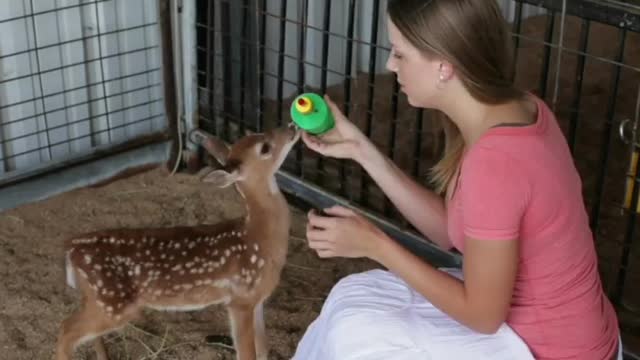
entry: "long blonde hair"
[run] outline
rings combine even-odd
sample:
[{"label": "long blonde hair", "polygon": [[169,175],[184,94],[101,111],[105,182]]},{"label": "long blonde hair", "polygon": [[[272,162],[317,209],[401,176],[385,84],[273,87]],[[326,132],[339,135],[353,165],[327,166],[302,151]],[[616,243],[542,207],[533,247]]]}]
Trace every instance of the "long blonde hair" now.
[{"label": "long blonde hair", "polygon": [[[457,76],[474,99],[487,104],[499,104],[522,98],[525,94],[515,87],[511,76],[514,65],[513,58],[513,46],[510,32],[498,4],[493,0],[389,0],[387,9],[390,19],[408,41],[427,56],[441,58],[451,63],[456,71]],[[458,128],[445,114],[438,112],[444,134],[445,144],[443,157],[430,169],[430,179],[437,193],[443,194],[452,180],[461,161],[465,146],[464,141]]]}]

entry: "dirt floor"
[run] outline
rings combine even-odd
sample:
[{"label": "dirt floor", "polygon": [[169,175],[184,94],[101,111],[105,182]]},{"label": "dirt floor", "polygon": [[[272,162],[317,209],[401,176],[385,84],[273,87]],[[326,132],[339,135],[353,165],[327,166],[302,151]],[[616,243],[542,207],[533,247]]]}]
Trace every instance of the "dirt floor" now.
[{"label": "dirt floor", "polygon": [[[77,306],[79,298],[73,289],[67,287],[64,280],[62,243],[65,238],[81,232],[116,227],[165,226],[209,223],[242,215],[245,209],[241,199],[232,187],[222,190],[200,182],[195,176],[184,174],[169,175],[163,167],[151,170],[98,187],[78,189],[38,202],[0,213],[0,317],[0,359],[36,360],[52,358],[59,325]],[[326,296],[337,280],[348,274],[372,268],[374,264],[366,260],[320,259],[308,248],[304,240],[305,213],[292,207],[293,220],[288,259],[281,283],[266,305],[265,318],[272,351],[270,359],[289,359],[309,323],[316,317]],[[213,334],[228,334],[228,322],[225,310],[215,305],[207,310],[187,313],[147,312],[143,320],[107,337],[107,346],[114,359],[233,359],[234,352],[223,344],[215,345],[205,343],[205,336]],[[79,347],[76,359],[94,359],[92,348],[86,345]]]}]

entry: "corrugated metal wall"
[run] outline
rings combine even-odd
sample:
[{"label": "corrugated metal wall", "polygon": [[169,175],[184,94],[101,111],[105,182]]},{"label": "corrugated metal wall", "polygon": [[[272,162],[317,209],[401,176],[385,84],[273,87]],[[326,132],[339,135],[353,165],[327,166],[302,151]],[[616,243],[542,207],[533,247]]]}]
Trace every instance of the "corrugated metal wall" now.
[{"label": "corrugated metal wall", "polygon": [[0,0],[0,180],[10,178],[21,172],[76,157],[166,128],[162,96],[157,0],[109,0],[95,1],[63,0]]}]

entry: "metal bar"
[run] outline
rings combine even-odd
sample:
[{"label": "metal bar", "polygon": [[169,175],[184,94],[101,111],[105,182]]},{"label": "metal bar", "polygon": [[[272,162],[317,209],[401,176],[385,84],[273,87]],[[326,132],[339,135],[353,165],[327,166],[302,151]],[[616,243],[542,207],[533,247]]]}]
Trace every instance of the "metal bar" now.
[{"label": "metal bar", "polygon": [[160,34],[162,65],[163,96],[164,107],[167,119],[167,124],[171,142],[170,155],[167,164],[169,166],[176,164],[179,151],[179,133],[177,121],[178,116],[177,101],[176,79],[174,74],[175,68],[173,53],[173,43],[171,17],[171,8],[169,0],[158,0],[158,18]]},{"label": "metal bar", "polygon": [[[75,141],[83,139],[89,137],[93,135],[92,133],[86,133],[88,134],[78,136],[65,140],[53,143],[48,147],[53,147],[67,143],[69,141]],[[9,158],[13,158],[45,149],[46,147],[42,146],[11,155]],[[141,123],[145,121],[150,121],[160,117],[164,116],[164,114],[158,114],[136,120],[129,125],[133,125]],[[123,124],[115,126],[111,130],[123,128],[130,124],[123,123]],[[101,130],[96,133],[103,133],[110,130]],[[87,122],[88,118],[81,120]]]},{"label": "metal bar", "polygon": [[[323,28],[322,49],[321,58],[322,56],[320,90],[321,94],[325,94],[327,90],[328,64],[328,58],[329,36],[330,31],[331,9],[331,0],[325,0]],[[324,183],[324,176],[322,176],[324,167],[324,160],[322,156],[318,156],[317,169],[320,175],[317,178],[317,183],[322,184]]]},{"label": "metal bar", "polygon": [[327,86],[328,64],[328,52],[329,40],[331,17],[331,0],[325,0],[325,4],[324,11],[322,44],[321,63],[321,74],[320,91],[323,95],[326,92]]},{"label": "metal bar", "polygon": [[[25,18],[24,25],[24,31],[27,36],[27,48],[31,48],[31,44],[32,38],[29,33],[31,33],[28,18]],[[33,51],[29,51],[28,63],[29,73],[33,74],[38,69],[34,70],[34,66]],[[36,97],[38,86],[35,75],[30,78],[32,92],[34,97]],[[22,3],[26,13],[28,7],[33,15],[34,10],[28,0],[23,0]],[[34,113],[38,112],[38,106],[36,101],[28,103],[32,105]],[[37,146],[41,146],[41,141],[42,141],[40,137],[36,137]],[[38,153],[38,157],[40,162],[44,162],[42,153]],[[40,124],[36,119],[36,129],[39,130],[41,128]],[[34,49],[37,45],[37,42],[35,40],[35,33],[34,35]],[[40,97],[44,96],[44,94],[40,93]],[[31,22],[35,21],[32,17]],[[16,170],[17,168],[17,164],[15,164]]]},{"label": "metal bar", "polygon": [[[391,104],[391,119],[389,135],[388,140],[389,145],[389,149],[388,156],[393,162],[395,153],[395,144],[396,130],[398,118],[398,100],[399,84],[396,78],[394,82],[394,86],[392,91]],[[384,215],[388,217],[391,216],[392,204],[389,198],[385,196],[384,210]]]},{"label": "metal bar", "polygon": [[[284,78],[284,63],[285,41],[287,6],[287,0],[281,0],[280,17],[279,41],[278,62],[278,78]],[[278,82],[277,87],[277,100],[278,126],[282,126],[283,122],[283,115],[282,111],[283,99],[283,82]]]},{"label": "metal bar", "polygon": [[414,159],[412,173],[414,177],[418,177],[420,168],[420,157],[416,155],[419,154],[421,149],[421,143],[422,139],[421,135],[423,127],[423,120],[424,110],[421,108],[416,111],[416,117],[415,124],[416,128],[415,133],[416,137],[414,151],[414,155],[415,153]]},{"label": "metal bar", "polygon": [[623,356],[624,360],[640,360],[640,355],[636,353],[632,353],[631,350],[628,349],[627,346],[623,345]]},{"label": "metal bar", "polygon": [[[328,33],[333,37],[342,39],[346,40],[350,40],[357,44],[372,46],[380,49],[389,51],[391,49],[386,46],[378,44],[370,44],[368,41],[346,36],[336,33]],[[292,25],[299,26],[301,22],[299,21],[288,18],[283,18],[279,15],[266,12],[262,12],[263,16],[267,16],[279,21],[281,20]],[[311,25],[306,25],[306,29],[315,31],[321,33],[326,32],[321,28]],[[196,26],[202,28],[206,28],[205,24],[198,23]],[[224,33],[223,36],[234,36],[228,33]],[[216,32],[221,33],[221,30]]]},{"label": "metal bar", "polygon": [[[71,44],[77,42],[90,40],[98,37],[98,35],[91,35],[64,41],[56,42],[56,43],[39,47],[40,50],[44,50],[55,47],[60,46]],[[121,29],[114,30],[102,33],[101,36],[119,34],[117,33],[132,31],[139,29],[157,25],[159,23],[155,22],[130,27]],[[27,54],[36,49],[30,48],[12,53],[0,55],[0,60],[21,55]],[[84,20],[82,16],[78,19],[84,28]]]},{"label": "metal bar", "polygon": [[[49,132],[69,125],[75,125],[85,121],[91,121],[92,117],[85,117],[85,118],[73,121],[66,124],[59,125],[47,128],[43,130],[38,130],[34,132],[29,133],[14,137],[5,141],[16,140],[26,138],[31,136]],[[135,104],[112,111],[111,113],[117,113],[131,109],[141,106],[145,106],[151,104],[163,101],[162,97],[153,100]],[[108,112],[104,112],[104,113],[93,116],[95,118],[105,116]]]},{"label": "metal bar", "polygon": [[[521,34],[522,10],[522,2],[516,2],[515,17],[512,26],[512,34]],[[513,38],[514,49],[513,60],[512,79],[514,79],[516,75],[517,63],[518,56],[519,52],[518,50],[519,48],[520,38],[514,35]]]},{"label": "metal bar", "polygon": [[[37,32],[35,22],[35,17],[33,17],[31,22],[34,39],[34,43],[36,64],[38,81],[39,85],[40,92],[44,97],[44,87],[42,81],[40,61],[39,56],[38,45]],[[50,144],[50,140],[48,128],[49,128],[48,123],[46,112],[46,106],[44,100],[42,100],[41,103],[43,109],[44,115],[43,115],[45,127],[45,136],[47,144],[48,144],[47,149],[49,160],[53,159]],[[31,10],[34,11],[33,0],[30,0]],[[36,118],[36,122],[38,121]]]},{"label": "metal bar", "polygon": [[[345,69],[344,73],[348,75],[344,82],[344,101],[342,110],[346,117],[349,117],[351,110],[351,72],[353,57],[353,42],[355,27],[355,18],[356,0],[349,0],[348,20],[347,29],[347,43],[346,50]],[[340,185],[339,194],[344,195],[349,194],[349,199],[352,199],[353,192],[347,191],[346,162],[344,159],[339,160],[340,165],[339,169]]]},{"label": "metal bar", "polygon": [[[230,97],[230,98],[227,99],[224,95],[220,94],[221,95],[217,95],[219,99],[222,99],[231,101],[234,99]],[[202,87],[197,88],[203,93],[210,92],[210,90]],[[258,109],[257,112],[267,113],[265,111]],[[240,119],[238,115],[238,120]],[[411,132],[413,132],[412,130]]]},{"label": "metal bar", "polygon": [[[102,50],[102,41],[100,21],[100,15],[98,9],[97,2],[94,6],[95,10],[96,22],[96,29],[98,37],[98,47],[99,63],[100,67],[102,84],[103,93],[106,97],[107,92],[106,87],[106,78],[104,70]],[[105,108],[107,112],[106,118],[107,122],[107,129],[111,129],[111,120],[109,114],[109,107],[108,103],[105,98],[104,102]],[[107,134],[108,142],[111,143],[111,133],[110,130]]]},{"label": "metal bar", "polygon": [[[149,49],[145,53],[145,60],[147,68],[151,67],[151,64],[149,54]],[[146,45],[148,42],[147,29],[143,28],[143,41]],[[142,9],[142,13],[143,21],[147,19],[146,9],[147,7],[143,4]],[[147,90],[148,99],[151,100],[152,96],[151,87],[148,85]],[[151,84],[152,80],[148,73],[146,76],[147,85]],[[153,132],[153,122],[149,121],[149,132]],[[148,110],[150,115],[153,110],[150,103]],[[195,26],[193,26],[194,30],[195,32]],[[196,84],[194,81],[194,85]],[[194,52],[195,54],[195,49]],[[195,79],[195,74],[194,77]]]},{"label": "metal bar", "polygon": [[[306,25],[308,21],[308,0],[304,0],[301,2],[300,17],[301,23],[298,30],[298,86],[297,84],[298,93],[303,93],[306,81],[304,61],[306,46]],[[298,145],[295,154],[296,159],[295,164],[295,171],[300,177],[304,179],[304,172],[302,164],[302,147]]]},{"label": "metal bar", "polygon": [[[28,103],[55,96],[75,91],[89,88],[93,86],[99,86],[103,83],[100,81],[64,90],[52,93],[42,96],[35,97],[6,105],[0,106],[0,110],[2,110],[14,106],[22,105]],[[156,68],[148,70],[127,75],[125,75],[106,80],[107,84],[109,82],[147,74],[155,71],[159,71],[161,68]]]},{"label": "metal bar", "polygon": [[[602,62],[622,67],[623,68],[635,72],[640,72],[640,68],[620,62],[612,61],[607,58],[586,53],[582,53],[575,49],[563,47],[560,47],[559,44],[553,43],[528,36],[520,34],[511,34],[515,37],[527,41],[532,44],[537,44],[547,46],[554,49],[561,49],[564,53],[584,56],[588,59]],[[360,44],[375,47],[381,50],[390,51],[390,48],[382,45],[370,44],[367,42],[362,40],[350,38],[336,33],[331,33],[330,35],[335,38],[340,39],[349,40],[356,44]],[[312,26],[307,26],[307,30],[313,30],[321,32],[323,30]],[[285,19],[285,21],[294,24],[298,24],[298,22],[293,20]],[[231,36],[228,34],[224,34],[224,36]]]},{"label": "metal bar", "polygon": [[[215,75],[216,71],[215,62],[215,57],[210,57],[212,50],[215,54],[215,3],[211,0],[207,0],[207,22],[208,26],[206,30],[206,57],[205,61],[206,65],[206,85],[207,89],[212,89],[208,98],[207,104],[213,105],[215,100],[214,96],[215,84]],[[216,125],[217,121],[214,117],[214,123],[212,129],[213,134],[218,134],[218,130]],[[212,26],[210,25],[214,22]]]},{"label": "metal bar", "polygon": [[[50,72],[60,71],[77,66],[83,65],[87,65],[90,63],[100,61],[101,65],[103,60],[106,60],[112,58],[144,51],[157,48],[159,46],[151,46],[143,48],[128,51],[121,53],[113,54],[98,58],[70,64],[42,71],[40,71],[26,75],[22,75],[8,79],[0,80],[0,85],[8,82],[15,81],[27,78],[31,78],[43,74],[52,73]],[[38,47],[34,51],[40,50]]]},{"label": "metal bar", "polygon": [[[232,85],[233,77],[233,67],[230,60],[232,55],[232,43],[230,38],[228,37],[222,39],[222,48],[223,54],[227,54],[227,56],[223,58],[223,69],[222,73],[224,80],[223,85],[224,93],[228,95],[227,98],[231,98],[233,95],[233,89]],[[221,6],[220,23],[223,32],[226,28],[230,33],[231,29],[230,8],[230,3],[223,2],[219,5]],[[224,139],[230,140],[230,125],[228,119],[224,117],[223,122],[223,135]],[[231,101],[225,101],[223,103],[224,112],[233,112],[233,106]]]},{"label": "metal bar", "polygon": [[[88,66],[83,66],[84,73],[86,85],[67,90],[70,92],[81,89],[85,90],[85,95],[87,99],[91,99],[91,86],[96,85],[90,83],[91,79],[91,73]],[[88,40],[96,37],[96,35],[92,35],[90,36],[82,36],[81,38],[82,39],[83,57],[85,60],[89,58],[89,53]],[[87,28],[85,25],[85,20],[81,13],[79,17],[80,26],[82,30],[82,35],[83,35]],[[90,144],[93,149],[97,144],[97,140],[93,135],[90,139]],[[95,131],[95,127],[94,123],[90,120],[89,125],[90,132],[93,134]],[[89,116],[93,118],[94,111],[92,107],[88,105],[88,109]],[[66,97],[66,92],[62,94]]]},{"label": "metal bar", "polygon": [[[611,294],[611,301],[617,306],[621,306],[627,274],[631,252],[632,243],[636,233],[636,228],[637,214],[635,210],[637,208],[640,183],[638,175],[639,173],[637,166],[633,174],[632,173],[634,184],[631,197],[630,208],[627,214],[627,219],[625,233],[625,237],[622,246],[622,252],[614,289],[613,294]],[[632,146],[636,147],[633,143]]]},{"label": "metal bar", "polygon": [[167,132],[157,132],[145,136],[130,140],[120,144],[110,144],[101,148],[94,148],[91,153],[83,156],[75,157],[65,161],[61,161],[43,168],[23,172],[17,175],[13,175],[9,178],[4,179],[0,179],[0,189],[43,175],[45,173],[53,173],[75,166],[88,163],[98,158],[102,158],[132,150],[153,144],[167,141],[168,137]]},{"label": "metal bar", "polygon": [[15,21],[23,19],[26,19],[55,12],[58,12],[75,8],[79,8],[79,7],[92,5],[107,1],[112,1],[110,0],[96,0],[98,1],[86,2],[82,2],[84,3],[74,5],[59,7],[52,9],[39,12],[33,12],[33,6],[32,9],[32,13],[28,15],[24,15],[0,20],[0,24],[8,22]]},{"label": "metal bar", "polygon": [[266,36],[266,17],[265,13],[266,9],[266,0],[257,0],[262,4],[257,7],[258,11],[262,13],[260,25],[259,44],[258,54],[259,58],[259,73],[258,96],[259,106],[257,120],[257,132],[262,132],[264,119],[262,109],[264,109],[264,98],[263,100],[265,89],[265,76],[263,75],[265,71],[265,58]]},{"label": "metal bar", "polygon": [[366,217],[400,244],[417,256],[436,266],[453,267],[460,267],[462,264],[462,258],[458,255],[443,250],[433,243],[414,233],[405,231],[388,221],[361,207],[355,206],[346,199],[335,196],[315,185],[301,180],[282,170],[277,173],[276,179],[281,189],[288,194],[302,200],[316,208],[323,208],[338,204],[346,207],[350,207]]},{"label": "metal bar", "polygon": [[[640,32],[640,4],[635,0],[619,1],[621,0],[569,0],[567,3],[567,14],[577,16],[586,19],[618,27],[622,24],[628,30],[635,32]],[[544,8],[553,11],[561,11],[563,2],[555,0],[514,0],[515,2]],[[268,14],[272,16],[277,17],[275,14]],[[220,0],[228,2],[233,0]]]},{"label": "metal bar", "polygon": [[242,56],[242,60],[240,70],[240,82],[241,86],[240,91],[240,118],[241,120],[238,124],[239,137],[243,135],[245,130],[245,124],[246,120],[245,115],[245,110],[246,90],[249,90],[246,83],[247,79],[246,74],[249,62],[248,56],[249,58],[248,45],[248,21],[249,15],[248,0],[243,0],[244,5],[242,11],[241,40],[240,47]]},{"label": "metal bar", "polygon": [[[370,47],[369,62],[367,109],[371,112],[373,108],[376,66],[377,53],[375,47]],[[373,0],[373,6],[371,31],[370,44],[377,44],[379,11],[379,0]],[[361,188],[360,203],[365,207],[368,203],[367,197],[368,195],[368,185],[367,176],[363,171],[361,179]],[[373,115],[369,112],[366,117],[366,122],[364,132],[367,137],[371,137],[372,127],[372,121]]]},{"label": "metal bar", "polygon": [[[571,112],[568,139],[571,152],[574,153],[576,140],[576,136],[578,121],[578,110],[580,105],[582,90],[582,85],[584,77],[585,65],[585,56],[579,56],[577,60],[576,73],[576,81],[574,91],[574,97],[572,103],[571,108],[576,110]],[[590,27],[590,20],[582,20],[579,48],[582,52],[586,51],[588,43],[588,38]]]},{"label": "metal bar", "polygon": [[[114,8],[115,22],[115,26],[119,28],[119,24],[118,7],[118,1],[114,1],[113,4]],[[118,63],[118,67],[119,73],[122,73],[124,67],[123,56],[117,56]],[[116,45],[118,54],[122,54],[122,50],[120,38],[118,34],[116,37]],[[122,114],[122,123],[125,124],[127,123],[127,111]],[[121,95],[120,98],[120,102],[122,106],[126,106],[126,98]],[[116,82],[119,86],[120,92],[122,92],[124,88],[123,81]],[[127,138],[127,126],[123,127],[124,137]]]},{"label": "metal bar", "polygon": [[[613,74],[611,86],[611,94],[608,102],[605,128],[602,134],[602,149],[600,159],[602,166],[598,175],[595,192],[594,201],[591,213],[591,225],[593,232],[597,237],[599,226],[599,216],[603,192],[604,182],[607,172],[607,166],[609,158],[609,153],[611,145],[611,133],[613,129],[613,120],[615,107],[617,99],[618,87],[621,71],[621,67],[612,67]],[[620,41],[616,58],[619,62],[623,60],[627,34],[626,29],[620,29]]]},{"label": "metal bar", "polygon": [[[0,126],[0,148],[2,152],[1,154],[3,159],[2,164],[2,173],[7,173],[11,170],[9,165],[8,158],[10,151],[10,147],[8,145],[8,140],[5,139],[5,135],[2,126]],[[2,119],[0,116],[0,123],[2,123]]]},{"label": "metal bar", "polygon": [[[545,45],[544,52],[544,58],[542,66],[542,71],[539,88],[539,93],[541,98],[545,97],[547,89],[547,82],[549,74],[549,70],[550,58],[551,47]],[[555,20],[555,14],[556,13],[552,12],[547,15],[547,26],[545,32],[545,41],[549,43],[553,40],[553,36]]]},{"label": "metal bar", "polygon": [[[309,61],[303,61],[302,62],[305,66],[309,66],[323,71],[322,72],[329,73],[351,79],[355,79],[353,77],[349,77],[348,75],[335,70],[323,68],[322,65],[315,64]],[[262,51],[266,50],[277,54],[280,52],[276,49],[274,49],[264,46],[266,47],[260,47]],[[295,56],[287,54],[283,54],[285,58],[299,62],[300,60]],[[222,57],[220,58],[226,57],[224,54],[218,53],[209,53],[207,57]],[[235,63],[240,63],[242,59],[234,59],[230,59]],[[198,46],[198,50],[204,52],[206,50]],[[205,74],[205,71],[199,71],[200,74]]]},{"label": "metal bar", "polygon": [[[636,165],[632,175],[633,183],[634,183],[631,198],[630,205],[627,214],[627,224],[622,249],[621,259],[614,292],[612,295],[612,301],[619,306],[623,306],[622,302],[629,264],[631,250],[636,231],[637,214],[636,210],[638,206],[638,198],[640,183],[638,175],[640,171]],[[640,150],[636,145],[638,122],[640,119],[640,85],[638,89],[635,111],[634,114],[633,139],[631,143],[631,157],[633,160],[633,155]]]},{"label": "metal bar", "polygon": [[108,96],[104,96],[97,98],[76,103],[52,109],[24,117],[4,122],[0,126],[0,127],[7,126],[14,124],[37,117],[38,116],[42,116],[48,113],[52,113],[58,111],[68,110],[75,107],[90,104],[93,102],[102,100],[102,99],[134,92],[144,90],[148,88],[162,85],[161,83],[157,83],[150,86],[146,86],[129,90],[119,93],[112,94]]},{"label": "metal bar", "polygon": [[[595,21],[636,32],[640,32],[640,4],[636,2],[634,3],[615,0],[569,0],[567,3],[567,14],[577,16],[583,19]],[[516,0],[516,1],[536,6],[540,6],[552,11],[560,11],[562,8],[562,1],[552,0]]]}]

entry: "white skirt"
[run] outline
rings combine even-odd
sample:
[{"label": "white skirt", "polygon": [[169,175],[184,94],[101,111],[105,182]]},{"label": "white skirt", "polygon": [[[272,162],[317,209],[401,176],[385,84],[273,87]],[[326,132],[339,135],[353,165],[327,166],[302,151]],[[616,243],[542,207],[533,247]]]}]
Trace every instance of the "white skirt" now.
[{"label": "white skirt", "polygon": [[[484,359],[499,360],[534,360],[526,344],[508,325],[504,324],[495,334],[485,335],[475,332],[460,324],[436,308],[421,295],[408,286],[404,281],[390,272],[381,270],[373,270],[347,276],[338,282],[331,291],[317,319],[310,324],[295,353],[293,360],[408,360],[467,359],[480,360]],[[440,269],[461,278],[461,269]]]}]

